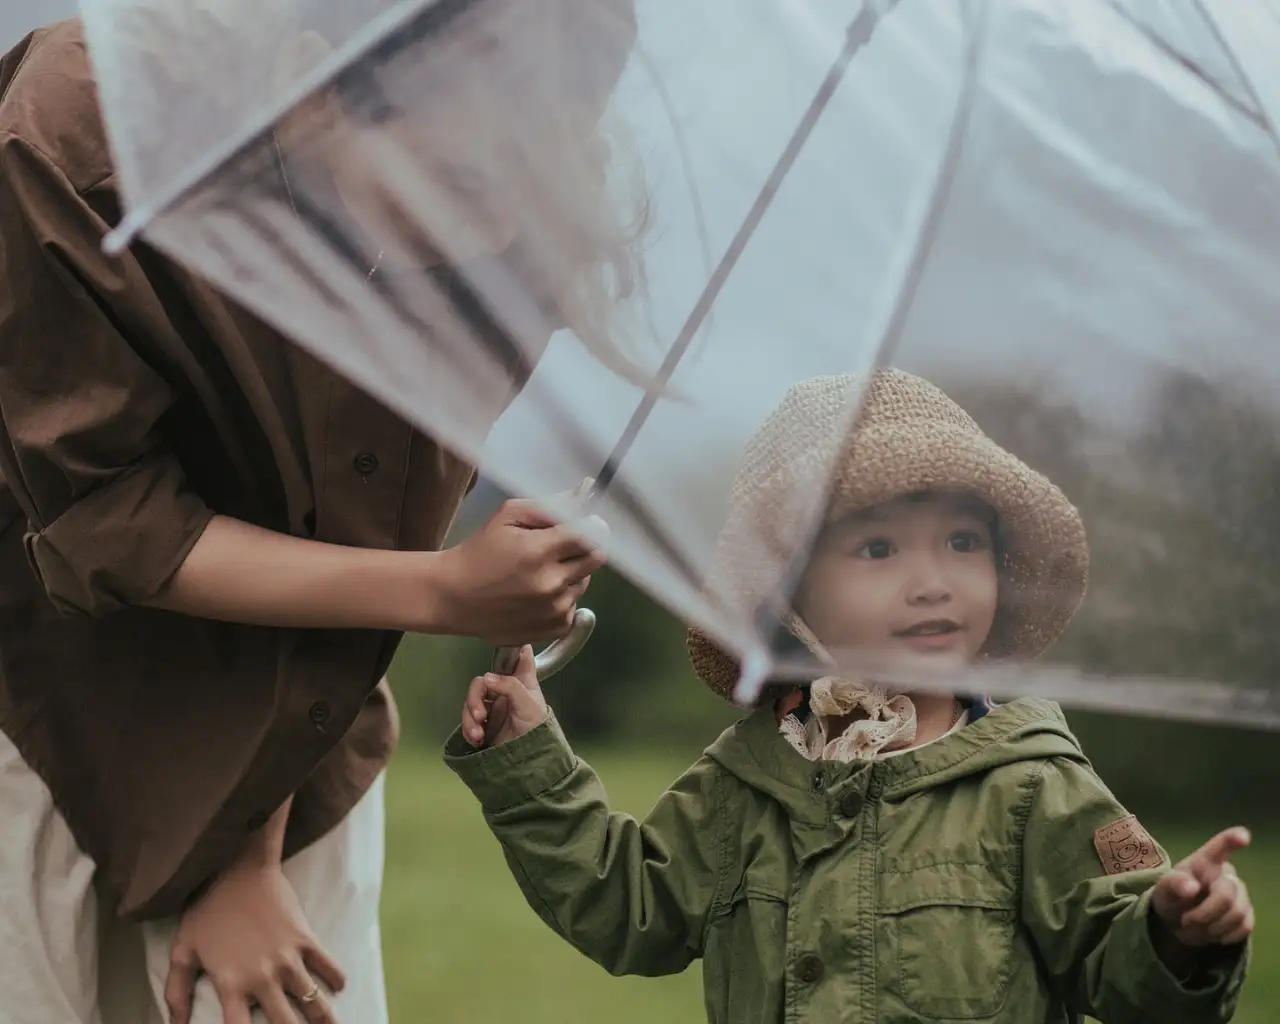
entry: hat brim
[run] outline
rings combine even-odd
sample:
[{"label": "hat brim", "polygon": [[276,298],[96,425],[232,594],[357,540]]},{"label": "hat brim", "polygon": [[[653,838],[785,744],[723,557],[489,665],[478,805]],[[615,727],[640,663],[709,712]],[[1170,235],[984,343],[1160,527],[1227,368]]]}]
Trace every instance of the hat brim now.
[{"label": "hat brim", "polygon": [[[941,423],[904,429],[894,426],[870,427],[858,433],[853,448],[842,461],[850,469],[832,483],[827,521],[909,495],[925,492],[962,492],[981,500],[995,510],[1002,557],[998,568],[999,586],[996,616],[982,652],[983,657],[1029,659],[1039,656],[1059,638],[1080,605],[1087,587],[1089,556],[1084,525],[1077,510],[1058,487],[982,434]],[[729,700],[739,675],[739,661],[695,627],[688,632],[688,650],[696,672],[709,688]]]}]

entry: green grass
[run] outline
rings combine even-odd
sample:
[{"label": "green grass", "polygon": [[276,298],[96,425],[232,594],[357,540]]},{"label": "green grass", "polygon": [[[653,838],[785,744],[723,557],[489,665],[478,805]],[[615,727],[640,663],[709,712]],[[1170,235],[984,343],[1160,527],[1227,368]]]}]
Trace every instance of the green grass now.
[{"label": "green grass", "polygon": [[[569,1024],[604,1021],[608,1024],[697,1024],[705,1020],[697,966],[678,977],[662,979],[614,979],[561,942],[534,915],[518,892],[471,796],[433,755],[408,747],[394,759],[388,787],[388,859],[383,913],[385,953],[392,1018],[398,1024],[507,1024]],[[1237,858],[1261,917],[1253,968],[1237,1024],[1269,1024],[1280,1016],[1280,946],[1270,935],[1270,910],[1280,902],[1280,832],[1258,834],[1256,847]],[[612,752],[593,758],[616,808],[642,814],[688,762],[650,754]],[[1152,828],[1177,857],[1189,851],[1205,837],[1185,829]]]}]

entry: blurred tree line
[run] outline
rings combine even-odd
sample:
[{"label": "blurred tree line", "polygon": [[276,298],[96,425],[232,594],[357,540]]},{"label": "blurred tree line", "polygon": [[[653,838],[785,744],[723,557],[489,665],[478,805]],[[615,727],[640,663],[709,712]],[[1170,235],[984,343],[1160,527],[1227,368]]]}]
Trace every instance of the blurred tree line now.
[{"label": "blurred tree line", "polygon": [[[1216,680],[1268,690],[1280,702],[1280,419],[1243,387],[1170,371],[1141,402],[1139,426],[1123,435],[1097,427],[1061,390],[1043,382],[993,383],[931,375],[994,439],[1055,481],[1082,510],[1092,546],[1091,588],[1080,613],[1051,656],[1093,672]],[[686,661],[683,625],[614,573],[598,574],[585,602],[600,617],[595,637],[570,667],[546,685],[548,696],[574,742],[697,751],[740,713],[701,687]],[[1101,775],[1131,808],[1153,817],[1252,822],[1280,818],[1278,740],[1276,733],[1112,714],[1074,712],[1067,708],[1072,724]],[[404,717],[406,742],[438,743],[454,727],[466,683],[487,665],[490,650],[473,641],[410,637],[392,674]],[[459,525],[463,532],[498,504],[500,496],[482,485]]]}]

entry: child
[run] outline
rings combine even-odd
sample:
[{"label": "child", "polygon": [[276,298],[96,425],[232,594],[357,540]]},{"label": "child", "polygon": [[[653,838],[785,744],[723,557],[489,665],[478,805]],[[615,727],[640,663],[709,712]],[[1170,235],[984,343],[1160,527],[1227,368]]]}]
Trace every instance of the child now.
[{"label": "child", "polygon": [[[1253,909],[1228,857],[1250,840],[1241,828],[1222,833],[1176,867],[1094,774],[1055,704],[1025,698],[997,708],[936,693],[900,693],[834,676],[768,700],[727,732],[663,796],[644,823],[610,812],[599,779],[571,751],[541,695],[527,650],[518,677],[475,679],[445,758],[477,796],[528,901],[554,930],[612,973],[665,974],[702,958],[708,1018],[713,1022],[982,1020],[1068,1022],[1090,1013],[1108,1024],[1229,1021],[1245,972]],[[1084,596],[1088,551],[1078,513],[1056,487],[989,441],[966,414],[931,384],[896,370],[876,372],[842,459],[822,532],[799,589],[790,625],[797,638],[821,656],[824,647],[891,652],[919,667],[959,668],[979,657],[1035,657],[1057,638]],[[751,540],[777,536],[779,514],[821,438],[835,436],[852,379],[826,376],[794,387],[749,448],[718,557],[717,583],[753,606]],[[731,659],[695,631],[690,646],[698,675],[725,696],[738,674]]]}]

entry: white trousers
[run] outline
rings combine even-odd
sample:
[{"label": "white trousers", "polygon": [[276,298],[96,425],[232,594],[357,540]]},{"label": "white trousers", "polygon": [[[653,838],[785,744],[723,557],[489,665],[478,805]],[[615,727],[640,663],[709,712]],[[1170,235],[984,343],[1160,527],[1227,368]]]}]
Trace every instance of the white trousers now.
[{"label": "white trousers", "polygon": [[[120,921],[101,904],[94,883],[95,865],[77,846],[41,779],[27,766],[8,737],[0,731],[0,1024],[166,1024],[163,992],[177,919],[137,924]],[[337,828],[282,866],[321,945],[343,968],[349,983],[331,1002],[340,1024],[388,1024],[378,913],[383,874],[385,818],[382,776]],[[222,1024],[221,1007],[209,979],[200,978],[196,990],[191,1024]],[[259,1011],[254,1011],[254,1024],[266,1021]]]}]

